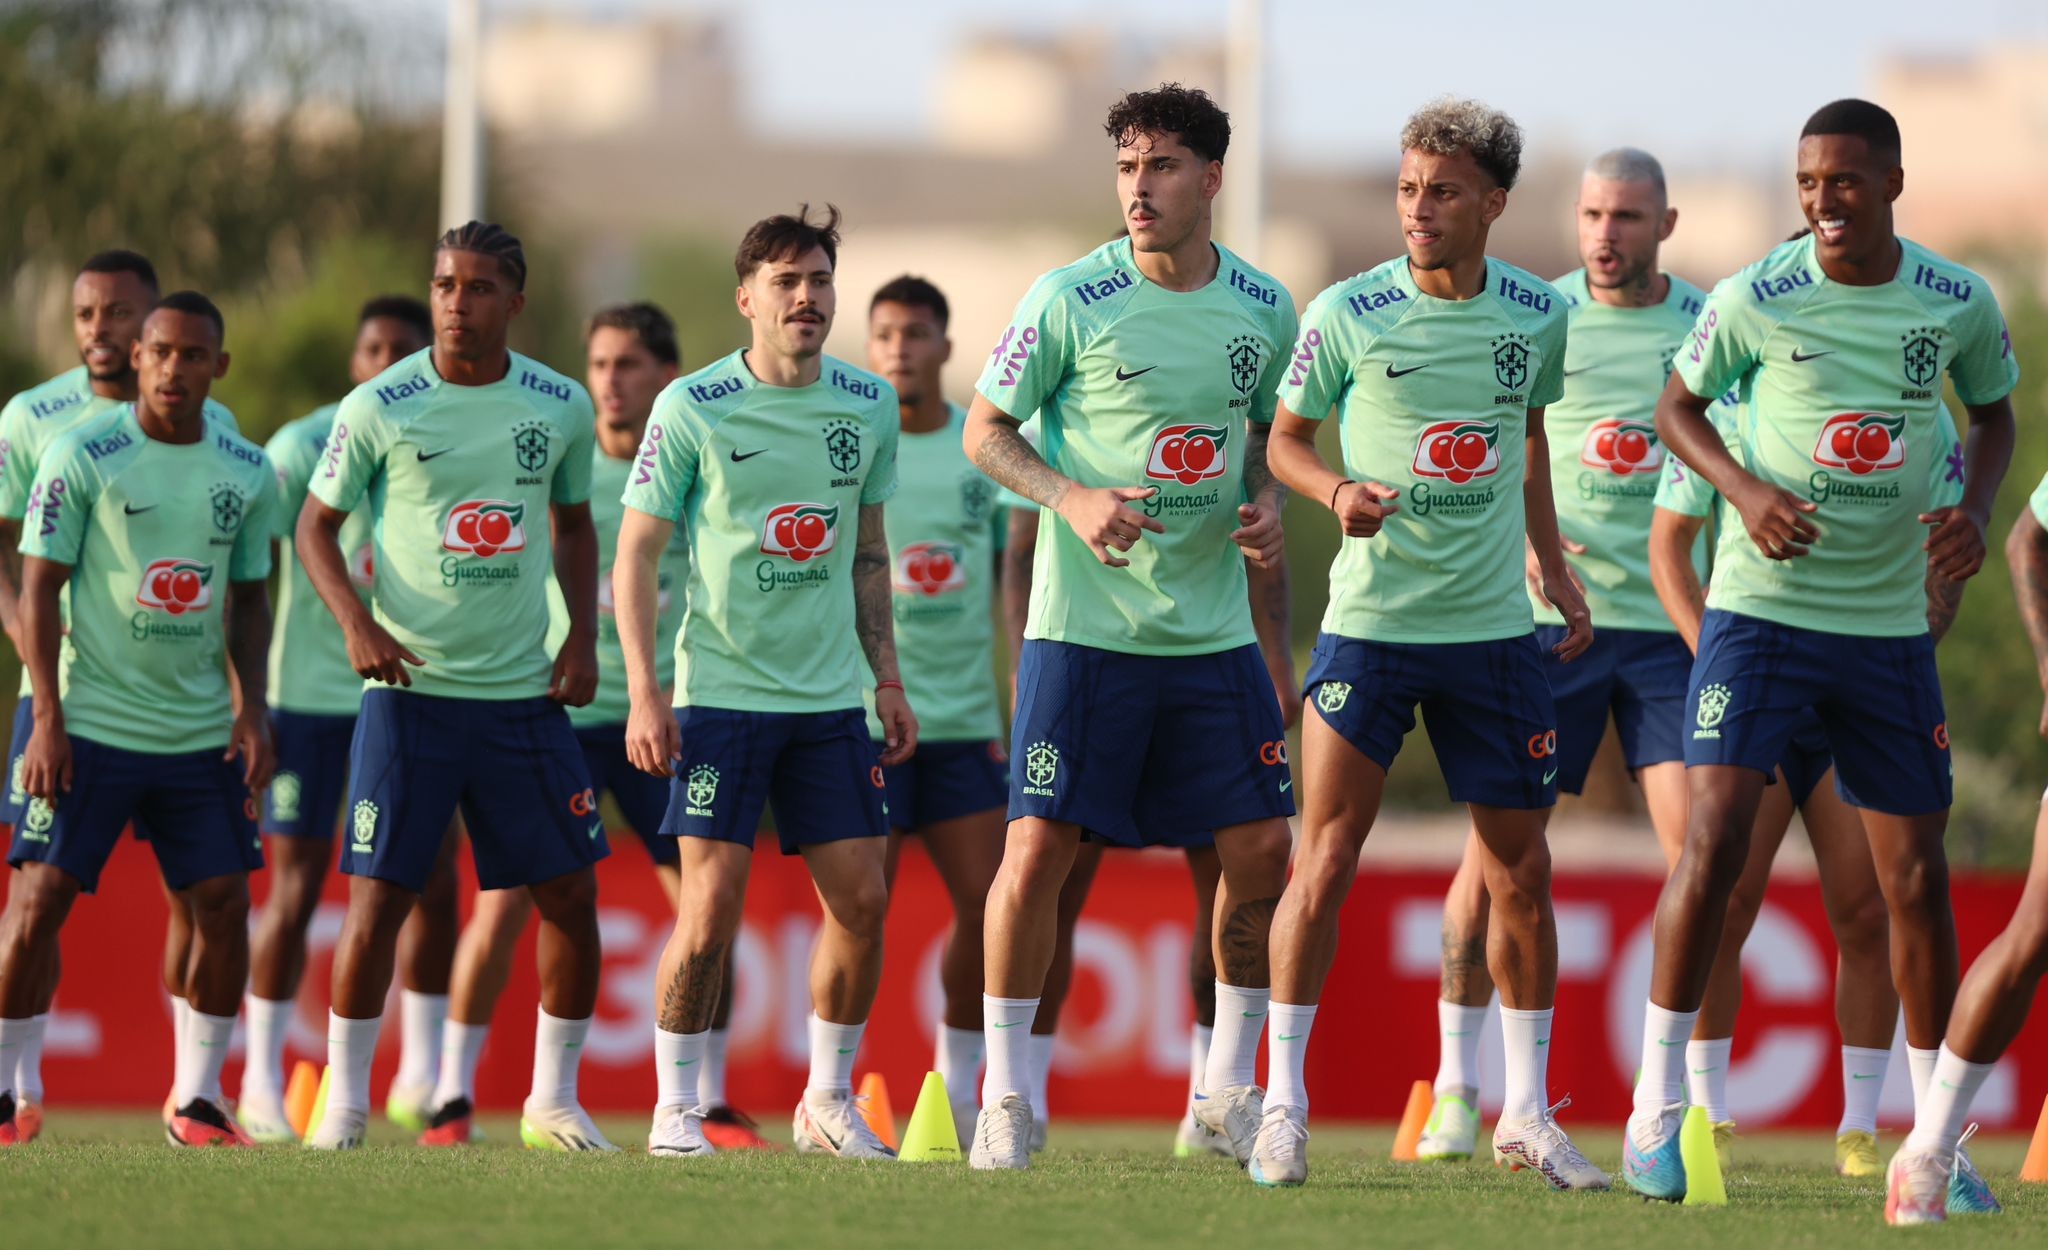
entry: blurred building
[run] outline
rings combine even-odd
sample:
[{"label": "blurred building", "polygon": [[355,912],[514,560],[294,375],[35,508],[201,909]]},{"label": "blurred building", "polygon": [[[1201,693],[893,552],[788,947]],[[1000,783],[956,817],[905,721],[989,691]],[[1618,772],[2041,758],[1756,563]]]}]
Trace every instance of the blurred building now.
[{"label": "blurred building", "polygon": [[1881,63],[1874,76],[1871,97],[1893,111],[1901,125],[1907,181],[1899,212],[1900,229],[1931,248],[1958,252],[1989,243],[2048,251],[2048,218],[2040,209],[2048,194],[2048,46],[1994,46],[1972,55],[1941,58],[1901,57]]}]

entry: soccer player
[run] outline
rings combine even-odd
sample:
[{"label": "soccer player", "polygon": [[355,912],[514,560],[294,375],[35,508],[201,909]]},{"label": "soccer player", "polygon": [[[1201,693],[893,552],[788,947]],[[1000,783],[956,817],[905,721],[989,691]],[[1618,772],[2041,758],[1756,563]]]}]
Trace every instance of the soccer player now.
[{"label": "soccer player", "polygon": [[[1442,98],[1410,116],[1402,132],[1397,207],[1407,254],[1326,290],[1311,306],[1281,390],[1270,459],[1282,481],[1336,513],[1345,537],[1331,572],[1333,593],[1306,681],[1303,844],[1272,929],[1271,1086],[1250,1176],[1263,1185],[1300,1185],[1307,1177],[1304,1059],[1313,1017],[1336,951],[1338,920],[1392,763],[1420,705],[1453,801],[1466,802],[1485,857],[1491,975],[1500,987],[1508,1082],[1492,1146],[1507,1162],[1534,1170],[1556,1189],[1604,1189],[1608,1182],[1557,1126],[1546,1088],[1557,965],[1545,828],[1562,766],[1549,680],[1556,663],[1580,660],[1594,640],[1587,607],[1561,552],[1547,463],[1545,410],[1563,397],[1568,316],[1563,294],[1485,251],[1520,169],[1523,135],[1511,118],[1474,101]],[[1547,649],[1538,642],[1523,585],[1525,545],[1533,551],[1541,593],[1567,624]],[[1343,469],[1327,467],[1314,445],[1317,426],[1335,404],[1342,422]]]},{"label": "soccer player", "polygon": [[[362,682],[351,667],[341,630],[319,599],[291,547],[291,533],[340,405],[331,403],[283,426],[265,447],[281,486],[276,538],[282,574],[268,669],[278,767],[265,797],[260,829],[269,842],[270,889],[252,934],[250,987],[246,1002],[247,1051],[237,1114],[247,1133],[258,1142],[297,1141],[285,1116],[283,1052],[306,956],[306,933],[326,879]],[[432,326],[426,305],[410,297],[386,296],[368,301],[361,309],[349,366],[352,382],[358,386],[431,343]],[[427,1040],[410,1035],[432,1030],[446,1011],[446,995],[418,992],[410,960],[401,1013],[408,1026],[399,1079]],[[368,596],[371,579],[371,519],[365,513],[352,515],[340,534],[358,594]],[[442,872],[423,898],[436,901],[453,916],[453,872]]]},{"label": "soccer player", "polygon": [[[1569,331],[1563,395],[1543,413],[1553,499],[1571,570],[1601,630],[1579,660],[1547,664],[1557,719],[1557,786],[1566,793],[1580,794],[1611,713],[1626,765],[1642,790],[1652,829],[1670,864],[1683,837],[1685,801],[1680,716],[1692,655],[1656,599],[1645,540],[1664,456],[1651,420],[1671,360],[1703,305],[1706,293],[1659,268],[1659,249],[1677,222],[1658,160],[1637,148],[1618,148],[1595,157],[1583,174],[1575,209],[1581,268],[1559,280]],[[1477,1055],[1493,984],[1486,971],[1487,915],[1483,845],[1473,834],[1446,900],[1435,1102],[1416,1154],[1423,1161],[1464,1160],[1473,1154],[1479,1126]],[[1540,570],[1532,559],[1527,572],[1539,646],[1547,650],[1562,642],[1568,626],[1541,593]]]},{"label": "soccer player", "polygon": [[[1720,538],[1687,704],[1688,826],[1685,850],[1661,893],[1641,1070],[1622,1157],[1625,1180],[1646,1197],[1678,1201],[1686,1188],[1677,1132],[1685,1098],[1683,1065],[1763,790],[1806,707],[1814,707],[1826,731],[1844,797],[1860,810],[1890,917],[1892,965],[1911,1047],[1932,1054],[1946,1026],[1959,970],[1942,843],[1952,791],[1947,730],[1927,622],[1927,574],[1963,582],[1982,566],[1984,525],[2014,444],[2011,392],[2018,374],[1996,301],[1982,278],[1894,234],[1892,205],[1903,185],[1897,124],[1882,108],[1858,99],[1827,104],[1806,122],[1798,147],[1797,186],[1811,236],[1781,246],[1715,288],[1657,408],[1662,440],[1741,516]],[[1971,417],[1961,505],[1931,508],[1925,458],[1945,452],[1940,387],[1946,371]],[[1749,401],[1738,461],[1706,416],[1713,399],[1733,389]]]},{"label": "soccer player", "polygon": [[[72,293],[72,325],[81,365],[17,396],[0,413],[0,621],[21,656],[17,609],[19,525],[43,453],[62,433],[137,398],[137,370],[132,355],[144,320],[159,295],[158,277],[150,260],[132,251],[112,250],[89,257],[77,274]],[[168,914],[162,964],[163,983],[172,1003],[175,1037],[184,1024],[192,933],[190,910],[169,886],[165,887]],[[43,1091],[40,1062],[47,1019],[44,1013],[20,1044],[15,1077],[20,1103],[17,1124],[27,1140],[41,1131]],[[0,806],[0,824],[17,825],[28,796],[20,784],[19,763],[33,726],[31,674],[24,660],[8,755],[8,778]],[[236,430],[235,420],[226,408],[209,397],[202,408],[208,420]],[[59,972],[57,949],[51,946],[47,970],[52,995]],[[250,869],[261,866],[261,857],[252,855]],[[176,1109],[166,1101],[165,1121]]]},{"label": "soccer player", "polygon": [[[1212,241],[1212,201],[1221,188],[1230,120],[1205,93],[1170,84],[1125,96],[1110,109],[1105,129],[1115,148],[1117,196],[1130,234],[1038,279],[984,369],[963,439],[969,455],[988,476],[1060,518],[1040,537],[1012,731],[1010,821],[1002,864],[987,903],[984,1017],[988,1064],[970,1162],[979,1169],[1026,1168],[1034,1113],[1028,1099],[1029,1033],[1054,949],[1058,903],[1083,833],[1118,845],[1213,828],[1223,876],[1216,906],[1217,1015],[1198,1116],[1244,1159],[1261,1110],[1254,1063],[1268,995],[1265,931],[1286,876],[1292,798],[1282,722],[1245,602],[1245,556],[1264,563],[1281,553],[1280,489],[1264,466],[1273,397],[1296,321],[1291,297],[1271,278]],[[1019,433],[1020,416],[1039,413],[1044,456]]]},{"label": "soccer player", "polygon": [[[29,796],[8,860],[17,869],[0,936],[0,1058],[50,1005],[49,955],[77,894],[94,892],[102,869],[131,818],[145,818],[164,879],[192,913],[193,935],[167,1137],[173,1146],[251,1146],[230,1113],[219,1082],[248,970],[248,870],[256,849],[255,798],[272,772],[264,667],[270,624],[267,584],[277,483],[262,451],[204,415],[208,388],[229,368],[220,313],[206,297],[190,291],[168,295],[148,314],[132,352],[137,400],[102,413],[43,449],[25,520],[19,630],[26,661],[41,691],[22,765],[22,784]],[[11,1094],[0,1091],[0,1143],[16,1133]],[[61,645],[60,590],[71,585],[68,645]]]},{"label": "soccer player", "polygon": [[[735,254],[738,311],[751,323],[751,345],[670,385],[657,401],[628,486],[612,582],[631,701],[626,750],[637,768],[673,779],[662,835],[679,838],[681,877],[677,922],[658,965],[655,1048],[659,1096],[648,1141],[649,1154],[676,1158],[710,1154],[694,1069],[705,1060],[729,953],[739,928],[753,842],[764,804],[772,803],[783,853],[803,855],[824,909],[811,964],[810,1075],[791,1122],[798,1151],[867,1159],[895,1157],[864,1122],[851,1087],[852,1068],[880,977],[887,892],[883,769],[911,758],[919,731],[904,694],[892,632],[889,552],[882,505],[897,489],[898,400],[888,382],[822,353],[836,308],[837,208],[815,224],[805,209],[756,222]],[[654,659],[658,563],[679,520],[688,532],[690,567],[671,708]],[[861,692],[863,654],[873,676],[883,750],[871,746]],[[841,524],[856,528],[852,544],[841,543]]]},{"label": "soccer player", "polygon": [[[2007,926],[1977,958],[1963,981],[1924,1096],[1917,1102],[1914,1127],[1887,1169],[1886,1220],[1893,1225],[1943,1222],[1950,1211],[1973,1213],[1999,1209],[1974,1171],[1965,1178],[1961,1144],[1975,1129],[1967,1128],[1972,1100],[2025,1023],[2041,979],[2048,974],[2048,800],[2035,828],[2033,857],[2019,904]],[[2021,616],[2041,672],[2048,675],[2048,527],[2048,478],[2044,478],[2015,522],[2005,545]],[[2048,738],[2048,705],[2044,705],[2040,732]]]},{"label": "soccer player", "polygon": [[[596,536],[588,504],[594,413],[581,385],[506,347],[506,329],[525,304],[526,260],[518,240],[495,224],[471,222],[444,233],[435,248],[430,300],[435,342],[349,393],[339,409],[295,532],[297,553],[318,593],[342,627],[352,665],[367,681],[352,745],[344,871],[352,876],[349,906],[335,955],[329,1029],[330,1094],[325,1115],[307,1140],[316,1149],[348,1149],[361,1145],[369,1107],[369,1079],[398,933],[441,853],[447,824],[460,805],[483,890],[529,887],[542,920],[538,953],[541,981],[532,1090],[523,1107],[521,1137],[531,1149],[611,1150],[575,1097],[577,1074],[598,991],[600,957],[594,863],[609,852],[583,760],[565,709],[589,702],[596,686]],[[339,537],[349,515],[367,500],[374,529],[372,604],[358,597]],[[551,660],[546,648],[549,568],[563,588],[572,626]]]},{"label": "soccer player", "polygon": [[[1837,794],[1827,736],[1817,714],[1807,708],[1760,803],[1746,864],[1730,900],[1728,918],[1686,1059],[1691,1102],[1707,1108],[1725,1172],[1735,1127],[1728,1107],[1727,1086],[1734,1027],[1742,996],[1741,951],[1761,907],[1775,856],[1796,808],[1814,849],[1826,912],[1837,943],[1836,1015],[1843,1043],[1841,1060],[1844,1107],[1836,1137],[1836,1170],[1847,1178],[1869,1178],[1883,1173],[1876,1146],[1876,1115],[1899,1012],[1889,964],[1889,922],[1866,835],[1857,812]],[[1662,603],[1689,646],[1696,645],[1707,604],[1695,558],[1702,529],[1720,511],[1714,489],[1672,457],[1659,478],[1649,548],[1650,570]],[[1933,431],[1946,451],[1928,457],[1933,506],[1950,506],[1962,500],[1962,450],[1946,412]],[[1930,636],[1938,641],[1954,618],[1963,585],[1932,573],[1927,581]],[[1733,450],[1738,444],[1739,397],[1729,396],[1710,407],[1709,415]]]}]

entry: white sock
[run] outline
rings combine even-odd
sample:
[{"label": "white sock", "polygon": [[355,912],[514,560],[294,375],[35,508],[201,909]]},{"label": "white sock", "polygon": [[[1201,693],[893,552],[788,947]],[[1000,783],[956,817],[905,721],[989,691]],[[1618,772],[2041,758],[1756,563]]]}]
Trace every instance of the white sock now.
[{"label": "white sock", "polygon": [[1308,1108],[1304,1072],[1306,1049],[1317,1008],[1315,1004],[1295,1005],[1273,1001],[1269,1007],[1269,1083],[1265,1103],[1268,1107],[1282,1105],[1298,1107],[1306,1114]]},{"label": "white sock", "polygon": [[1727,1106],[1728,1069],[1732,1052],[1732,1037],[1706,1040],[1691,1040],[1686,1047],[1687,1084],[1690,1102],[1706,1109],[1710,1123],[1721,1124],[1733,1120]]},{"label": "white sock", "polygon": [[330,1010],[328,1037],[329,1094],[327,1106],[330,1111],[340,1111],[367,1115],[370,1105],[370,1074],[381,1026],[381,1015],[363,1019],[351,1019],[338,1016]]},{"label": "white sock", "polygon": [[1437,1004],[1440,1038],[1440,1061],[1433,1087],[1438,1093],[1455,1093],[1462,1097],[1475,1096],[1480,1085],[1478,1057],[1488,1006],[1467,1006],[1440,999]]},{"label": "white sock", "polygon": [[994,1107],[1007,1094],[1029,1095],[1029,1030],[1039,1008],[1040,999],[1007,999],[983,994],[983,1005],[986,1067],[982,1087],[982,1107]]},{"label": "white sock", "polygon": [[1970,1063],[1953,1054],[1944,1044],[1937,1052],[1938,1057],[1925,1093],[1917,1107],[1914,1127],[1905,1141],[1905,1149],[1937,1151],[1944,1156],[1951,1156],[1956,1149],[1969,1116],[1971,1101],[1996,1065]]},{"label": "white sock", "polygon": [[591,1024],[591,1016],[573,1020],[555,1017],[538,1007],[532,1084],[528,1101],[557,1109],[578,1106],[578,1078],[583,1047]]},{"label": "white sock", "polygon": [[1640,1113],[1656,1113],[1666,1106],[1686,1102],[1685,1068],[1686,1042],[1695,1026],[1699,1012],[1673,1012],[1647,1001],[1640,1075],[1633,1096],[1634,1109]]},{"label": "white sock", "polygon": [[13,1091],[19,1098],[20,1091],[15,1088],[21,1049],[26,1043],[28,1033],[33,1025],[33,1017],[13,1018],[0,1017],[0,1092]]},{"label": "white sock", "polygon": [[806,1092],[851,1093],[852,1074],[865,1023],[841,1024],[824,1021],[813,1012],[808,1019],[810,1066]]},{"label": "white sock", "polygon": [[952,1028],[942,1021],[938,1028],[934,1054],[934,1070],[940,1074],[945,1084],[949,1100],[955,1105],[974,1105],[976,1097],[976,1083],[980,1075],[985,1037],[981,1030]]},{"label": "white sock", "polygon": [[422,1088],[434,1085],[443,1042],[444,1026],[448,1016],[449,997],[401,990],[401,1043],[399,1065],[392,1084],[399,1088]]},{"label": "white sock", "polygon": [[1207,1060],[1213,1037],[1213,1027],[1197,1023],[1191,1026],[1190,1055],[1190,1077],[1189,1098],[1191,1103],[1194,1096],[1203,1090],[1206,1074]]},{"label": "white sock", "polygon": [[1049,1122],[1049,1079],[1052,1066],[1055,1046],[1055,1035],[1033,1033],[1028,1040],[1028,1057],[1031,1088],[1028,1096],[1035,1121],[1042,1124]]},{"label": "white sock", "polygon": [[1877,1130],[1877,1114],[1880,1095],[1888,1070],[1891,1053],[1888,1048],[1864,1048],[1844,1045],[1841,1049],[1844,1108],[1837,1134],[1854,1130],[1875,1134]]},{"label": "white sock", "polygon": [[1909,1045],[1907,1051],[1917,1124],[1940,1053],[1940,1048],[1926,1049],[1914,1048]]},{"label": "white sock", "polygon": [[1204,1080],[1204,1090],[1217,1091],[1237,1086],[1255,1085],[1257,1052],[1268,1014],[1270,991],[1265,988],[1234,987],[1219,980],[1215,983],[1216,1017]]},{"label": "white sock", "polygon": [[1537,1119],[1547,1110],[1547,1067],[1550,1054],[1554,1009],[1521,1011],[1502,1006],[1501,1013],[1505,1067],[1504,1103],[1499,1120],[1508,1123],[1521,1123]]},{"label": "white sock", "polygon": [[182,1105],[177,1102],[177,1093],[191,1085],[190,1063],[192,1050],[185,1042],[192,1013],[189,1002],[182,998],[172,998],[172,1006],[174,1067],[171,1094],[174,1105]]},{"label": "white sock", "polygon": [[41,1068],[42,1053],[49,1016],[47,1012],[31,1017],[15,1066],[13,1084],[18,1099],[41,1103],[44,1093]]},{"label": "white sock", "polygon": [[251,994],[245,997],[246,1043],[245,1065],[241,1085],[241,1096],[244,1102],[257,1095],[273,1101],[281,1099],[286,1083],[283,1068],[283,1059],[289,1025],[295,1007],[292,1000],[269,1000]]},{"label": "white sock", "polygon": [[657,1111],[671,1107],[690,1108],[701,1104],[701,1068],[705,1061],[710,1032],[687,1034],[668,1032],[657,1027],[655,1037],[658,1094]]},{"label": "white sock", "polygon": [[709,1030],[696,1085],[697,1104],[709,1108],[727,1105],[726,1079],[728,1046],[730,1034],[729,1028],[714,1027]]},{"label": "white sock", "polygon": [[473,1109],[476,1101],[476,1074],[482,1052],[490,1030],[490,1024],[470,1024],[451,1019],[445,1023],[438,1075],[431,1103],[436,1110],[459,1098],[469,1100]]},{"label": "white sock", "polygon": [[173,1089],[173,1101],[180,1109],[196,1097],[224,1105],[225,1099],[220,1080],[221,1070],[226,1060],[236,1020],[235,1015],[215,1016],[195,1010],[189,1012],[179,1047],[189,1053],[176,1065],[180,1083]]}]

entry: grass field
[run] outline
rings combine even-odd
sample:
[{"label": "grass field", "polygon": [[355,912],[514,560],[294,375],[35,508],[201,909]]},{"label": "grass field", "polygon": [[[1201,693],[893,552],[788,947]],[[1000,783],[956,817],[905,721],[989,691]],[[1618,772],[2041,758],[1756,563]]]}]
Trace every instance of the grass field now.
[{"label": "grass field", "polygon": [[[790,1154],[730,1154],[694,1163],[657,1162],[636,1151],[646,1129],[639,1117],[606,1119],[603,1127],[630,1150],[615,1156],[564,1157],[519,1151],[512,1120],[487,1121],[492,1143],[468,1151],[423,1152],[383,1126],[370,1149],[338,1157],[280,1148],[229,1154],[172,1151],[149,1115],[59,1113],[43,1142],[0,1153],[0,1246],[260,1245],[292,1250],[331,1246],[588,1246],[621,1244],[725,1247],[1014,1246],[1307,1247],[1334,1246],[1638,1246],[1653,1250],[1716,1246],[2048,1244],[2048,1186],[2021,1186],[2013,1179],[2025,1147],[2018,1139],[1984,1142],[1975,1154],[2009,1209],[2000,1217],[1955,1220],[1943,1229],[1889,1230],[1882,1224],[1880,1182],[1842,1182],[1829,1171],[1831,1140],[1818,1135],[1765,1135],[1741,1140],[1727,1209],[1703,1210],[1647,1204],[1621,1193],[1556,1195],[1532,1178],[1478,1165],[1396,1165],[1385,1161],[1391,1131],[1333,1127],[1315,1132],[1310,1185],[1297,1191],[1260,1191],[1227,1164],[1169,1158],[1164,1127],[1056,1126],[1052,1146],[1026,1175],[980,1175],[954,1165],[848,1164]],[[1580,1140],[1603,1167],[1617,1166],[1618,1129],[1581,1127]]]}]

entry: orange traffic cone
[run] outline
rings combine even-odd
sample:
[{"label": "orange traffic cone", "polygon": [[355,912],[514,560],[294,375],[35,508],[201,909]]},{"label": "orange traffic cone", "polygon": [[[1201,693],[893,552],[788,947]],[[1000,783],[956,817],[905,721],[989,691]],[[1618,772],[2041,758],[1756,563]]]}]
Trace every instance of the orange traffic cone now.
[{"label": "orange traffic cone", "polygon": [[859,1088],[861,1114],[872,1131],[893,1151],[899,1146],[896,1124],[885,1081],[879,1072],[871,1071],[863,1079]]},{"label": "orange traffic cone", "polygon": [[1391,1158],[1396,1161],[1416,1161],[1418,1144],[1433,1106],[1433,1088],[1428,1080],[1418,1080],[1413,1083],[1392,1149]]},{"label": "orange traffic cone", "polygon": [[2026,1182],[2048,1183],[2048,1099],[2044,1099],[2043,1109],[2035,1130],[2029,1150],[2022,1166],[2019,1179]]},{"label": "orange traffic cone", "polygon": [[287,1122],[297,1136],[303,1139],[308,1131],[321,1078],[321,1067],[308,1059],[297,1062],[289,1079],[284,1101]]}]

